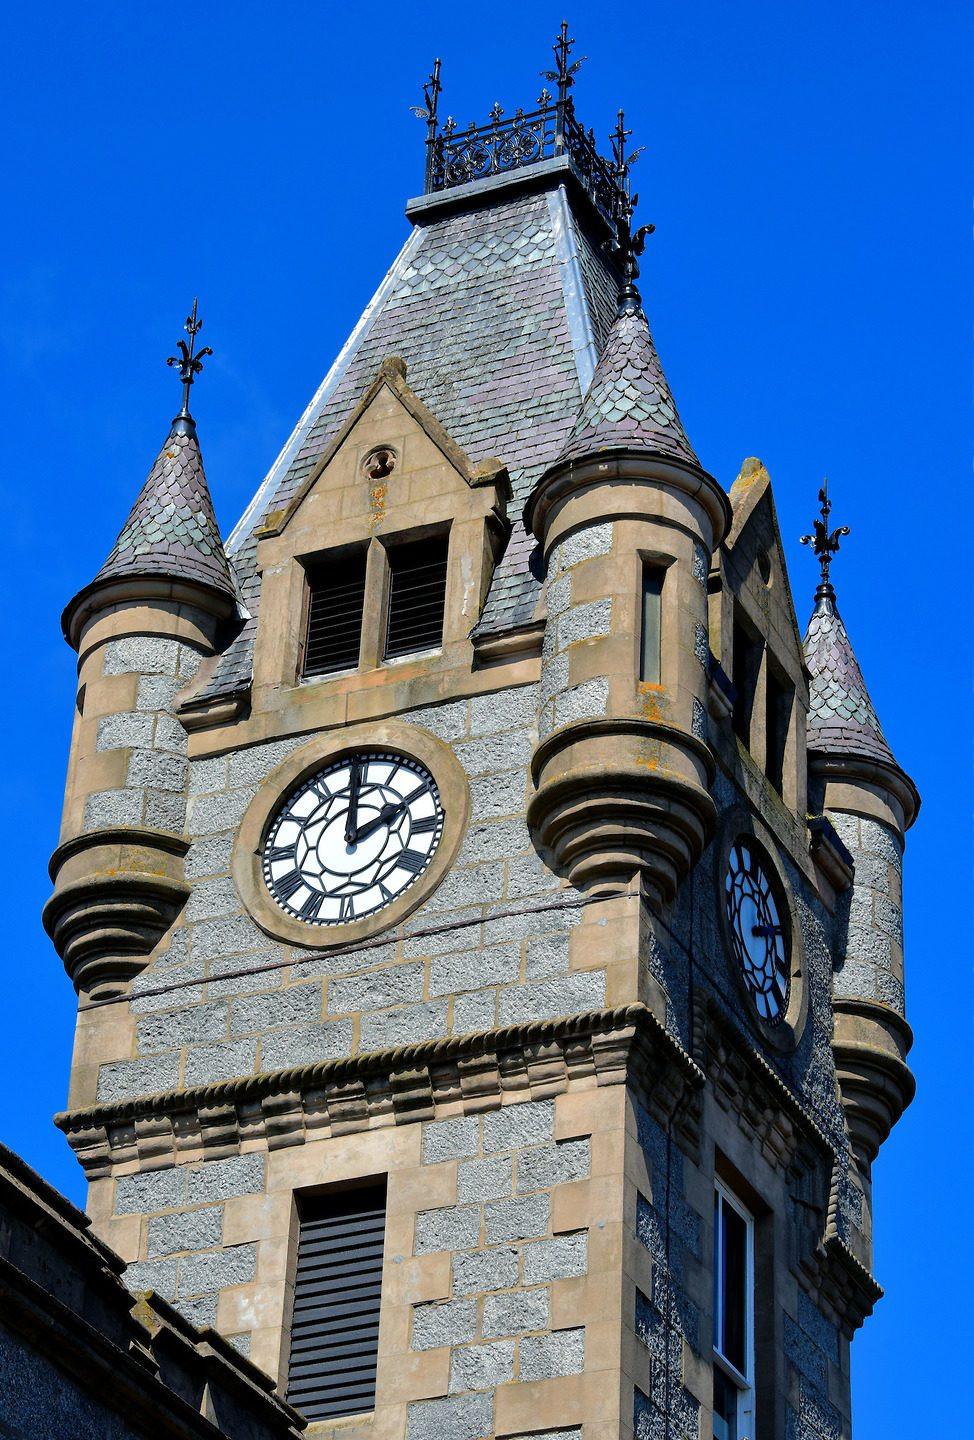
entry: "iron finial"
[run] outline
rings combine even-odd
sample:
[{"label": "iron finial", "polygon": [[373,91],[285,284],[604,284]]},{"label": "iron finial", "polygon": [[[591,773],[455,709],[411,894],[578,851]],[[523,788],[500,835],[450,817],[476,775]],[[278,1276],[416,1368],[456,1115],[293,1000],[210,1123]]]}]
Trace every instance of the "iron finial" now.
[{"label": "iron finial", "polygon": [[183,388],[182,405],[178,418],[190,418],[189,405],[189,392],[195,378],[203,369],[202,359],[213,354],[212,348],[205,346],[194,356],[195,341],[196,336],[202,327],[202,321],[197,319],[197,298],[194,297],[192,313],[187,318],[184,327],[190,338],[188,346],[182,338],[176,342],[181,355],[168,357],[166,362],[169,367],[178,366]]},{"label": "iron finial", "polygon": [[574,85],[574,78],[587,57],[583,55],[569,65],[570,52],[575,43],[575,39],[568,36],[568,21],[562,21],[559,34],[553,46],[553,50],[557,69],[540,72],[544,79],[558,84],[558,103],[563,104],[567,98],[568,90]]},{"label": "iron finial", "polygon": [[654,224],[647,224],[632,230],[632,219],[639,197],[631,193],[629,173],[632,166],[643,152],[642,146],[627,156],[626,145],[633,132],[625,126],[624,111],[620,108],[617,113],[617,124],[610,137],[617,190],[615,225],[615,236],[609,243],[609,251],[614,255],[622,273],[623,283],[618,296],[620,311],[637,309],[642,302],[636,283],[639,273],[638,257],[643,253],[646,240],[655,230]]},{"label": "iron finial", "polygon": [[841,537],[848,536],[851,532],[848,526],[837,527],[830,532],[828,522],[832,506],[828,497],[827,484],[827,477],[823,477],[823,483],[819,493],[821,519],[815,521],[813,525],[813,533],[800,537],[800,543],[811,546],[814,554],[818,557],[821,569],[821,579],[816,591],[816,600],[834,597],[834,591],[830,583],[829,568],[833,558],[838,551]]},{"label": "iron finial", "polygon": [[431,191],[435,168],[435,153],[437,142],[438,114],[438,101],[442,88],[440,77],[441,67],[441,59],[436,57],[432,71],[423,87],[424,107],[410,107],[414,115],[427,122],[427,133],[426,188],[427,192]]}]

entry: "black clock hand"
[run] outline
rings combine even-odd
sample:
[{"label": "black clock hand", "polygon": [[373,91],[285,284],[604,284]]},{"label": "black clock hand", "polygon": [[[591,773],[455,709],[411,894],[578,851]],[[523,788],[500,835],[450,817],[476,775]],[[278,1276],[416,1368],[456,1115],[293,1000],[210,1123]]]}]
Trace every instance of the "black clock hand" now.
[{"label": "black clock hand", "polygon": [[770,938],[781,934],[781,926],[759,925],[752,927],[752,934],[757,937]]},{"label": "black clock hand", "polygon": [[405,801],[397,803],[386,803],[374,818],[355,832],[352,842],[356,844],[369,836],[382,825],[386,825],[400,813],[405,810]]},{"label": "black clock hand", "polygon": [[356,840],[356,835],[358,812],[358,803],[361,775],[358,760],[353,760],[351,767],[351,776],[349,806],[346,819],[345,836],[346,844],[354,844]]}]

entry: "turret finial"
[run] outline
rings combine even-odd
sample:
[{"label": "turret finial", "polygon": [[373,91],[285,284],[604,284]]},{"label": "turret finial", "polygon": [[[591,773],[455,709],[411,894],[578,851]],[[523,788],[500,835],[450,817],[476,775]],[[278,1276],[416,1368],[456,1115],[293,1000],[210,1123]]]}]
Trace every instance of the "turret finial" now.
[{"label": "turret finial", "polygon": [[202,321],[197,319],[197,298],[194,297],[192,313],[187,318],[184,327],[190,338],[189,345],[181,339],[176,343],[181,355],[168,357],[166,362],[169,367],[178,366],[183,388],[182,406],[176,420],[192,420],[189,410],[189,393],[196,376],[201,373],[203,358],[213,354],[212,348],[205,346],[194,356],[195,338],[202,326]]},{"label": "turret finial", "polygon": [[834,599],[834,590],[829,579],[829,568],[833,558],[839,549],[840,537],[847,536],[851,533],[849,526],[841,526],[829,531],[828,521],[832,506],[828,496],[827,477],[823,477],[823,483],[819,493],[819,499],[821,503],[821,518],[813,523],[813,533],[800,537],[800,543],[811,546],[814,554],[818,557],[821,569],[821,579],[815,595],[815,600]]},{"label": "turret finial", "polygon": [[645,150],[641,146],[627,155],[626,144],[633,132],[625,127],[624,111],[620,108],[617,113],[617,124],[610,136],[613,159],[613,167],[618,190],[615,221],[616,233],[608,246],[622,272],[623,283],[618,296],[620,314],[638,309],[641,304],[641,296],[635,283],[639,275],[638,257],[643,253],[646,239],[655,231],[655,225],[647,224],[633,231],[632,218],[640,196],[631,193],[630,170]]}]

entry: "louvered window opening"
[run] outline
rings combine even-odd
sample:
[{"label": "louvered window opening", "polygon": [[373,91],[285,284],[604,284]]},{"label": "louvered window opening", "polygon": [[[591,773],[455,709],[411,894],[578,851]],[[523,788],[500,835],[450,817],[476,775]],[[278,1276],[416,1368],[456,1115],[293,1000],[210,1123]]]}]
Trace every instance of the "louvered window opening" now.
[{"label": "louvered window opening", "polygon": [[309,572],[309,599],[303,670],[305,676],[320,675],[354,667],[359,664],[366,574],[365,551],[333,559]]},{"label": "louvered window opening", "polygon": [[390,574],[387,636],[384,654],[386,659],[441,646],[442,642],[447,569],[448,536],[444,535],[389,548],[388,557]]},{"label": "louvered window opening", "polygon": [[386,1201],[386,1188],[384,1184],[304,1200],[299,1207],[300,1229],[292,1325],[287,1398],[310,1422],[374,1410]]}]

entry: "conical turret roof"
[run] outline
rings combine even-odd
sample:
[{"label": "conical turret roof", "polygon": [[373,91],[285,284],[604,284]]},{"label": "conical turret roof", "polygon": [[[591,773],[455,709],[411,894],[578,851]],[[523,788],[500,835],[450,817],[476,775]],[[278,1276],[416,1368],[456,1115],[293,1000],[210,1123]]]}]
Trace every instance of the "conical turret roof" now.
[{"label": "conical turret roof", "polygon": [[609,334],[576,420],[559,458],[559,463],[612,449],[641,449],[699,465],[681,422],[653,341],[646,317],[636,296],[624,300]]},{"label": "conical turret roof", "polygon": [[826,581],[816,591],[816,605],[804,639],[803,650],[811,677],[807,737],[808,751],[828,755],[857,756],[890,764],[895,762],[869,695],[849,637],[836,605],[833,587]]},{"label": "conical turret roof", "polygon": [[210,498],[194,421],[186,414],[178,416],[137,498],[109,556],[95,578],[93,585],[124,578],[142,576],[177,579],[201,584],[235,599],[235,587]]}]

